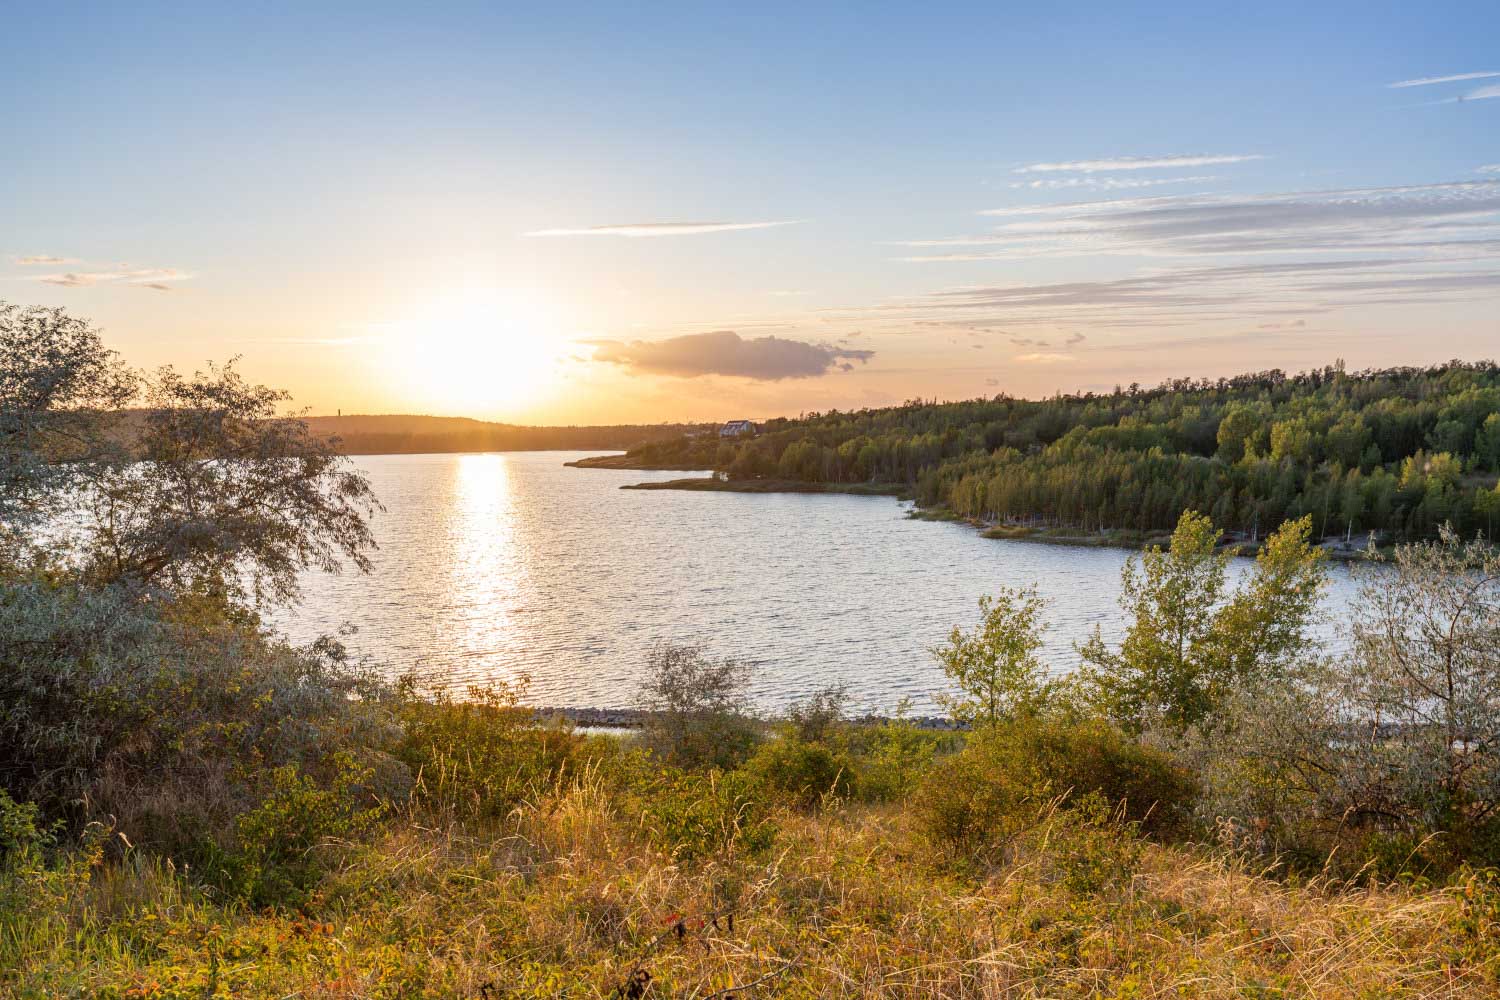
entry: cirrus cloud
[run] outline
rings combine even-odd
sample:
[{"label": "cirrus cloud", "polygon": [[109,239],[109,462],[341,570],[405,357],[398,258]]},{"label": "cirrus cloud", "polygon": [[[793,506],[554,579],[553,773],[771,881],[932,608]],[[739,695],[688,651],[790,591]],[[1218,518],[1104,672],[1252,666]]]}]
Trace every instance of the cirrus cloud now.
[{"label": "cirrus cloud", "polygon": [[33,280],[63,287],[87,287],[100,284],[121,283],[161,291],[172,291],[172,286],[166,283],[190,279],[192,275],[170,268],[146,268],[128,269],[123,268],[107,271],[90,271],[68,272],[39,275]]},{"label": "cirrus cloud", "polygon": [[873,351],[768,336],[747,340],[731,329],[678,336],[656,341],[623,341],[606,340],[589,342],[595,349],[594,360],[612,364],[640,373],[688,377],[723,375],[762,381],[816,377],[836,369],[846,371],[852,369],[854,360],[863,363],[874,355]]},{"label": "cirrus cloud", "polygon": [[1440,76],[1417,78],[1394,82],[1386,86],[1391,89],[1398,89],[1490,78],[1500,77],[1500,71],[1479,71]]},{"label": "cirrus cloud", "polygon": [[1162,156],[1131,156],[1086,160],[1034,163],[1015,168],[1012,172],[1018,174],[1063,172],[1092,173],[1097,172],[1210,166],[1266,159],[1263,154],[1173,154]]},{"label": "cirrus cloud", "polygon": [[532,237],[589,236],[652,237],[701,234],[770,228],[797,224],[799,220],[780,220],[775,221],[733,222],[720,221],[698,222],[659,222],[616,224],[579,228],[554,228],[532,231],[524,235]]},{"label": "cirrus cloud", "polygon": [[24,266],[51,265],[55,266],[64,264],[77,263],[77,259],[45,254],[18,256],[12,258],[13,264]]}]

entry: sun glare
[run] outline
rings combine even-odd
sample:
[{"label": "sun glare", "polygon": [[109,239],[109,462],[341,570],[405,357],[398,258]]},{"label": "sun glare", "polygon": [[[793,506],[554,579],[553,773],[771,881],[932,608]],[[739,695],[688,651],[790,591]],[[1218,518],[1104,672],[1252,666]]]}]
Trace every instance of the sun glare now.
[{"label": "sun glare", "polygon": [[386,340],[390,376],[408,399],[430,411],[474,415],[508,412],[540,400],[555,385],[564,350],[557,336],[557,317],[547,305],[520,293],[497,290],[457,293],[442,297],[391,328]]}]

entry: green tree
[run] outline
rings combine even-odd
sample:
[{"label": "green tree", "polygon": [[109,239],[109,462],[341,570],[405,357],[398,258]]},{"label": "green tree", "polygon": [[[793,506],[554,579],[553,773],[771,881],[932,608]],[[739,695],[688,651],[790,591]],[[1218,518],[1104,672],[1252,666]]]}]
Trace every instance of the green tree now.
[{"label": "green tree", "polygon": [[1180,519],[1168,551],[1155,547],[1125,565],[1120,604],[1131,620],[1119,649],[1109,649],[1098,632],[1078,650],[1084,661],[1081,682],[1091,698],[1124,727],[1135,732],[1158,727],[1177,733],[1212,720],[1226,696],[1280,673],[1305,650],[1307,630],[1324,584],[1323,554],[1309,544],[1310,516],[1286,523],[1268,538],[1247,581],[1225,599],[1225,584],[1230,553],[1217,551],[1220,534],[1205,516],[1189,511]]},{"label": "green tree", "polygon": [[1051,686],[1036,655],[1044,628],[1040,618],[1045,606],[1034,588],[1000,588],[994,595],[980,598],[981,622],[967,633],[955,625],[946,644],[933,650],[945,673],[961,693],[941,696],[940,701],[954,719],[976,725],[991,725],[1004,720],[1036,712],[1042,707]]},{"label": "green tree", "polygon": [[1179,730],[1201,719],[1209,709],[1205,678],[1211,670],[1211,613],[1222,592],[1230,554],[1216,551],[1221,534],[1206,516],[1188,510],[1180,518],[1167,551],[1156,546],[1128,560],[1122,572],[1121,606],[1131,620],[1119,649],[1108,649],[1099,631],[1078,649],[1083,661],[1083,681],[1108,713],[1136,733],[1159,721]]}]

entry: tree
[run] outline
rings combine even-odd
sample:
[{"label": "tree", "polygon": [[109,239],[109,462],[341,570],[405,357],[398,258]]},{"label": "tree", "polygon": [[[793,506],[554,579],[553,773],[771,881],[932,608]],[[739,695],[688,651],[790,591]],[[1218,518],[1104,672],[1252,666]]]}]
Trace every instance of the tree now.
[{"label": "tree", "polygon": [[1227,696],[1277,676],[1306,649],[1306,634],[1325,580],[1321,552],[1309,546],[1310,516],[1283,524],[1266,542],[1247,581],[1226,599],[1224,591],[1230,553],[1217,551],[1220,534],[1206,517],[1191,511],[1182,514],[1167,552],[1155,547],[1125,564],[1120,604],[1131,621],[1119,649],[1108,649],[1099,631],[1078,650],[1084,662],[1081,679],[1085,690],[1117,723],[1134,732],[1160,727],[1175,735],[1213,720]]},{"label": "tree", "polygon": [[752,669],[747,662],[731,658],[713,659],[699,645],[665,644],[651,650],[636,705],[646,713],[646,738],[653,751],[671,763],[686,767],[731,766],[743,759],[753,747],[757,733],[750,710],[748,690]]},{"label": "tree", "polygon": [[76,475],[88,462],[119,454],[117,435],[111,436],[120,412],[136,394],[136,379],[104,345],[90,325],[57,309],[23,308],[0,301],[0,527],[9,535],[7,549],[24,542],[24,531],[56,513],[60,502],[76,484]]},{"label": "tree", "polygon": [[276,408],[288,395],[244,382],[231,366],[185,377],[165,368],[146,382],[146,413],[133,445],[133,462],[97,462],[88,468],[83,499],[89,518],[82,533],[80,557],[85,576],[94,582],[219,591],[255,605],[295,598],[300,571],[312,567],[335,573],[346,559],[362,571],[369,568],[367,551],[375,546],[367,516],[379,506],[364,476],[351,468],[332,442],[313,437],[304,421],[277,416]]},{"label": "tree", "polygon": [[1336,695],[1353,708],[1362,736],[1355,746],[1363,775],[1362,805],[1416,816],[1428,827],[1468,834],[1480,824],[1500,822],[1500,554],[1482,538],[1464,542],[1446,525],[1435,542],[1398,546],[1389,571],[1371,573],[1364,586],[1359,613],[1353,624],[1354,647],[1342,663]]},{"label": "tree", "polygon": [[944,695],[939,699],[955,720],[975,725],[993,725],[1001,721],[1036,712],[1042,707],[1050,687],[1035,653],[1040,648],[1043,626],[1039,620],[1045,605],[1034,588],[1000,588],[995,595],[980,597],[981,622],[969,633],[955,626],[946,644],[932,651],[962,695]]},{"label": "tree", "polygon": [[1201,719],[1209,709],[1206,676],[1211,668],[1211,611],[1222,591],[1230,554],[1215,552],[1221,534],[1206,517],[1191,511],[1182,514],[1167,551],[1155,545],[1138,559],[1130,558],[1123,569],[1120,604],[1131,620],[1118,651],[1106,648],[1099,631],[1078,650],[1084,662],[1083,679],[1109,714],[1128,728],[1137,732],[1160,720],[1179,730]]},{"label": "tree", "polygon": [[9,566],[47,559],[89,586],[217,593],[242,604],[255,605],[294,598],[299,572],[310,567],[336,571],[345,559],[363,571],[374,543],[367,519],[378,506],[367,481],[337,452],[336,441],[315,438],[303,421],[277,415],[286,394],[244,382],[230,365],[186,378],[167,368],[146,377],[132,371],[103,346],[96,329],[62,312],[0,305],[0,522]]},{"label": "tree", "polygon": [[1307,631],[1327,582],[1325,553],[1310,544],[1311,515],[1285,523],[1271,535],[1257,554],[1255,568],[1247,581],[1214,616],[1211,627],[1213,652],[1209,696],[1210,703],[1216,703],[1231,688],[1253,689],[1266,680],[1284,674],[1294,661],[1308,653]]}]

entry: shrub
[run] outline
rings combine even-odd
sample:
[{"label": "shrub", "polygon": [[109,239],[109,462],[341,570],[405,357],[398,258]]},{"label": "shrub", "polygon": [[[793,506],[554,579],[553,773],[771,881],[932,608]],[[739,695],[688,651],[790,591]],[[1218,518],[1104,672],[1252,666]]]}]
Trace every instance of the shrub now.
[{"label": "shrub", "polygon": [[661,645],[651,651],[637,705],[648,714],[643,740],[654,753],[671,764],[686,768],[733,767],[748,757],[761,735],[749,709],[748,690],[751,666],[733,658],[713,659],[701,647],[686,645]]},{"label": "shrub", "polygon": [[255,906],[300,906],[324,874],[331,841],[354,839],[366,833],[384,809],[360,793],[372,776],[370,770],[359,766],[351,753],[340,753],[334,761],[335,773],[328,782],[319,782],[288,764],[271,772],[269,792],[255,807],[237,818],[233,850],[218,854],[212,867],[221,888]]},{"label": "shrub", "polygon": [[0,788],[39,807],[44,820],[67,819],[76,831],[92,819],[107,818],[133,842],[183,852],[210,840],[224,846],[232,839],[235,818],[261,800],[266,771],[290,764],[307,774],[329,773],[326,764],[339,750],[361,748],[373,761],[398,733],[385,689],[330,640],[298,648],[267,636],[252,616],[211,596],[188,594],[175,599],[147,599],[123,587],[83,588],[40,572],[0,583]]},{"label": "shrub", "polygon": [[903,711],[897,718],[874,725],[856,727],[849,732],[849,742],[855,765],[855,791],[860,798],[869,801],[896,801],[910,796],[931,766],[939,750],[950,747],[958,738],[951,734],[924,731],[906,719]]},{"label": "shrub", "polygon": [[716,769],[700,773],[661,770],[644,794],[643,823],[652,843],[676,859],[684,860],[731,853],[740,849],[754,852],[770,845],[774,832],[764,788],[756,776],[745,770],[726,772]]},{"label": "shrub", "polygon": [[921,784],[917,798],[918,820],[935,844],[960,853],[981,853],[1006,846],[1009,839],[1032,825],[1054,801],[1064,809],[1091,798],[1106,804],[1123,822],[1136,823],[1145,831],[1161,835],[1183,832],[1197,791],[1192,777],[1163,752],[1136,743],[1104,722],[1061,723],[1030,719],[976,732],[962,752],[939,761]]},{"label": "shrub", "polygon": [[809,742],[790,734],[781,738],[767,741],[745,765],[747,771],[759,779],[765,788],[796,807],[805,808],[816,806],[830,796],[848,797],[854,789],[854,764],[847,751],[819,742]]},{"label": "shrub", "polygon": [[581,756],[585,742],[567,729],[537,724],[531,711],[521,705],[527,682],[468,687],[465,700],[455,700],[445,685],[420,692],[410,678],[403,680],[404,699],[400,711],[405,733],[394,754],[411,770],[415,780],[413,794],[418,803],[446,815],[473,818],[503,816],[515,803],[550,785]]}]

